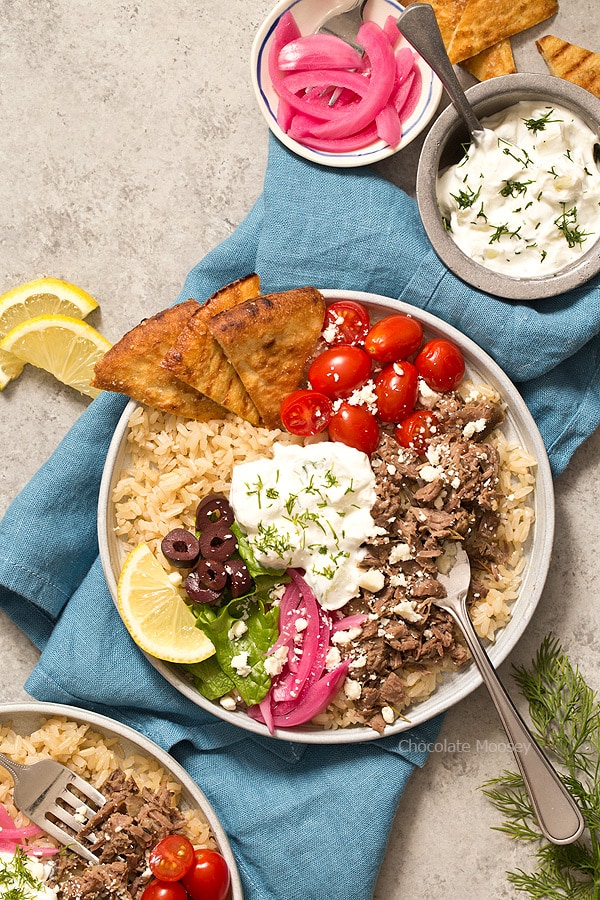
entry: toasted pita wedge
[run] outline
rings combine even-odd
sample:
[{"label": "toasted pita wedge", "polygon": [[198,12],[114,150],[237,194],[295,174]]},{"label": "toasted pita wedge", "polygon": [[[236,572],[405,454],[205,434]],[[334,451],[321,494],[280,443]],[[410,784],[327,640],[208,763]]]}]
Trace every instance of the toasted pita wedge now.
[{"label": "toasted pita wedge", "polygon": [[228,412],[160,366],[161,360],[181,330],[199,305],[195,300],[188,300],[160,312],[137,325],[112,347],[96,365],[92,385],[101,389],[125,394],[135,400],[164,411],[201,421],[223,417]]},{"label": "toasted pita wedge", "polygon": [[[444,44],[447,48],[452,38],[468,0],[430,0],[430,4],[434,11],[440,30]],[[405,0],[405,7],[421,0]]]},{"label": "toasted pita wedge", "polygon": [[517,73],[510,38],[507,38],[482,51],[472,58],[464,60],[461,65],[481,82],[497,76]]},{"label": "toasted pita wedge", "polygon": [[255,404],[265,424],[271,428],[280,427],[279,405],[285,396],[299,387],[304,377],[307,362],[322,329],[326,303],[320,292],[311,286],[258,297],[217,315],[207,321],[207,326],[230,360]]},{"label": "toasted pita wedge", "polygon": [[161,366],[186,383],[229,410],[254,424],[258,424],[260,416],[245,387],[221,348],[208,330],[206,323],[213,316],[260,294],[260,277],[253,273],[222,288],[208,299],[204,305],[200,306],[188,320],[161,362]]},{"label": "toasted pita wedge", "polygon": [[468,0],[456,29],[447,49],[451,63],[457,63],[474,56],[502,40],[527,29],[547,19],[558,11],[558,0],[494,0]]},{"label": "toasted pita wedge", "polygon": [[536,41],[537,48],[547,64],[551,74],[573,82],[600,98],[600,54],[567,42],[552,35],[546,35]]}]

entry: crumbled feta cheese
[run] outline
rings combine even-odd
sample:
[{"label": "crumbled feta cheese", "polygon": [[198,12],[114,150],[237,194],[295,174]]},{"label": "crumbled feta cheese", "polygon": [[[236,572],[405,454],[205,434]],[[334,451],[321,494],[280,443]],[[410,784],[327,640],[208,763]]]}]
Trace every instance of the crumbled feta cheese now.
[{"label": "crumbled feta cheese", "polygon": [[405,543],[399,543],[394,546],[391,551],[388,560],[389,564],[394,564],[398,562],[410,560],[411,557],[409,545]]},{"label": "crumbled feta cheese", "polygon": [[272,677],[280,674],[287,660],[289,650],[288,646],[281,646],[266,658],[264,662],[265,671]]},{"label": "crumbled feta cheese", "polygon": [[426,383],[422,377],[419,377],[418,382],[419,399],[422,406],[431,410],[436,405],[437,401],[441,398],[441,394],[431,389]]},{"label": "crumbled feta cheese", "polygon": [[362,654],[350,662],[349,668],[354,669],[363,668],[366,666],[367,660],[366,654]]},{"label": "crumbled feta cheese", "polygon": [[330,647],[326,654],[325,667],[328,671],[336,667],[341,661],[341,655],[339,649],[336,647]]},{"label": "crumbled feta cheese", "polygon": [[469,422],[463,427],[462,434],[465,439],[469,439],[476,433],[482,432],[485,428],[487,423],[485,418],[481,418],[475,421]]},{"label": "crumbled feta cheese", "polygon": [[304,618],[298,617],[295,622],[295,631],[299,633],[303,632],[308,626],[308,621]]},{"label": "crumbled feta cheese", "polygon": [[237,619],[234,623],[230,628],[228,632],[228,636],[229,640],[233,641],[240,638],[243,634],[247,632],[248,628],[243,619]]},{"label": "crumbled feta cheese", "polygon": [[183,578],[182,574],[178,571],[175,571],[168,573],[168,580],[176,587],[180,586],[183,582]]},{"label": "crumbled feta cheese", "polygon": [[333,633],[331,637],[331,643],[336,644],[346,644],[351,642],[357,638],[361,633],[362,629],[359,627],[355,627],[345,630],[341,630]]},{"label": "crumbled feta cheese", "polygon": [[240,677],[247,677],[251,671],[251,667],[248,663],[248,651],[243,651],[231,659],[231,665]]},{"label": "crumbled feta cheese", "polygon": [[360,698],[362,691],[362,687],[360,683],[354,679],[346,678],[344,685],[344,692],[347,698],[351,700],[357,700]]},{"label": "crumbled feta cheese", "polygon": [[376,593],[384,587],[385,581],[385,575],[379,570],[375,569],[371,569],[360,575],[358,581],[358,585],[365,590]]},{"label": "crumbled feta cheese", "polygon": [[407,582],[406,576],[401,571],[400,573],[394,574],[389,577],[389,582],[392,587],[406,586]]},{"label": "crumbled feta cheese", "polygon": [[381,714],[383,719],[386,724],[392,724],[395,720],[395,714],[393,710],[390,706],[384,706],[381,710]]},{"label": "crumbled feta cheese", "polygon": [[418,613],[416,611],[416,605],[415,601],[403,600],[392,608],[393,613],[410,622],[417,622],[421,621],[423,617]]},{"label": "crumbled feta cheese", "polygon": [[442,474],[442,470],[440,468],[425,464],[419,471],[419,476],[425,481],[429,483],[434,481],[440,478]]},{"label": "crumbled feta cheese", "polygon": [[237,706],[236,702],[233,697],[229,696],[225,696],[220,698],[219,702],[222,707],[228,711],[232,711],[236,710]]}]

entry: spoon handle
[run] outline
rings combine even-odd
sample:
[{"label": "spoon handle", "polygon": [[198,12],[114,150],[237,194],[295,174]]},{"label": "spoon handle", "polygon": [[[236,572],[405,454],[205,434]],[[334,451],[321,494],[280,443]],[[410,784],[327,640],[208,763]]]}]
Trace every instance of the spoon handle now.
[{"label": "spoon handle", "polygon": [[437,603],[453,615],[462,630],[465,640],[498,712],[508,738],[543,835],[553,844],[569,844],[577,840],[586,826],[582,814],[555,771],[546,758],[507,693],[473,627],[467,610],[465,593],[457,606],[444,607],[444,600]]},{"label": "spoon handle", "polygon": [[399,30],[439,77],[453,104],[466,123],[472,138],[475,140],[478,133],[483,131],[483,127],[466,98],[446,51],[433,8],[428,3],[416,3],[407,7],[398,18],[396,24]]}]

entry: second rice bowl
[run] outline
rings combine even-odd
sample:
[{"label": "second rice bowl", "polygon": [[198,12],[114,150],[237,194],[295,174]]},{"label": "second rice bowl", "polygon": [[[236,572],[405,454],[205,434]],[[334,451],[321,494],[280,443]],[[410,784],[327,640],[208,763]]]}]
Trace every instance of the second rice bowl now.
[{"label": "second rice bowl", "polygon": [[[323,290],[327,304],[337,300],[353,300],[366,305],[373,320],[394,313],[409,313],[418,317],[428,337],[445,337],[459,346],[465,358],[468,378],[478,384],[489,385],[507,406],[507,417],[502,429],[510,446],[516,445],[536,461],[535,480],[530,516],[534,520],[524,547],[523,569],[518,595],[511,607],[510,621],[497,632],[487,649],[495,667],[506,658],[527,626],[541,595],[551,557],[554,523],[553,486],[549,463],[541,436],[521,396],[501,369],[471,340],[436,317],[394,300],[362,292]],[[131,400],[121,416],[110,445],[100,490],[98,513],[98,531],[101,559],[110,592],[116,604],[118,577],[129,548],[116,532],[114,490],[129,459],[128,436],[132,414],[139,429],[149,420],[164,415],[151,410],[136,410],[139,405]],[[462,669],[446,673],[429,696],[419,699],[431,689],[431,676],[415,678],[409,694],[414,702],[384,732],[385,737],[401,733],[434,717],[457,703],[482,683],[476,666],[470,663]],[[178,667],[149,656],[149,661],[182,695],[219,718],[251,732],[269,736],[267,727],[240,710],[231,711],[201,695]],[[272,736],[282,740],[321,744],[361,742],[377,739],[381,736],[366,724],[331,729],[310,724],[288,728],[276,728]],[[230,436],[225,432],[216,451],[220,458],[235,462],[245,461],[249,439],[250,453],[255,457],[261,455],[260,442],[250,425],[236,456]],[[191,452],[194,470],[210,469],[211,461],[197,445]],[[173,508],[176,516],[195,498],[186,497],[184,486]],[[228,488],[217,472],[215,479],[211,475],[206,491],[221,491]],[[173,473],[173,485],[182,484],[192,476],[182,466],[180,471]],[[517,516],[515,541],[521,526]],[[165,445],[164,452],[169,455],[170,447]]]}]

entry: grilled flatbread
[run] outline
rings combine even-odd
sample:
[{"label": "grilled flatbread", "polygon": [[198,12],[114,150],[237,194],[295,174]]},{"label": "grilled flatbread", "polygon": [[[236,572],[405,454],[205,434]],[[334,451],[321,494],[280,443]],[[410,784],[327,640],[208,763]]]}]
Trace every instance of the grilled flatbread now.
[{"label": "grilled flatbread", "polygon": [[124,394],[137,401],[167,412],[201,421],[223,417],[228,411],[179,379],[160,365],[163,357],[191,316],[200,306],[195,300],[188,300],[160,312],[137,325],[112,347],[96,365],[92,385],[100,389]]},{"label": "grilled flatbread", "polygon": [[481,82],[497,76],[517,73],[510,38],[507,38],[482,51],[475,56],[465,60],[460,64]]},{"label": "grilled flatbread", "polygon": [[[467,0],[428,0],[433,9],[438,23],[444,44],[447,48],[452,38],[467,3]],[[405,0],[404,6],[411,5],[416,2],[422,2],[422,0]]]},{"label": "grilled flatbread", "polygon": [[325,301],[320,292],[311,286],[258,297],[208,319],[207,327],[233,365],[256,406],[265,424],[272,429],[281,425],[279,411],[282,399],[301,385],[305,372],[306,364],[320,334],[325,314]]},{"label": "grilled flatbread", "polygon": [[600,54],[567,42],[552,35],[546,35],[536,41],[537,48],[547,64],[551,74],[573,82],[600,98]]},{"label": "grilled flatbread", "polygon": [[447,47],[449,58],[453,64],[472,57],[502,40],[527,29],[554,15],[558,10],[558,0],[494,0],[468,0],[454,33]]},{"label": "grilled flatbread", "polygon": [[222,288],[212,296],[190,316],[161,362],[163,368],[225,408],[254,424],[258,424],[260,416],[247,391],[232,365],[218,343],[208,331],[207,322],[211,317],[260,294],[260,277],[253,273]]}]

